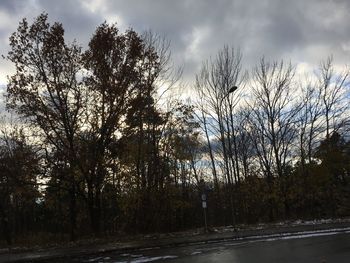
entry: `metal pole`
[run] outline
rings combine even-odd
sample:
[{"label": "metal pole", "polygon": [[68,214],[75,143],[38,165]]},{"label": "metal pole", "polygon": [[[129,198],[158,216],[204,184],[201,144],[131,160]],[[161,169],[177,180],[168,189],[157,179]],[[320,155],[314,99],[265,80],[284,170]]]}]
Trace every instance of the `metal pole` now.
[{"label": "metal pole", "polygon": [[207,202],[207,197],[205,193],[204,192],[204,185],[203,183],[202,196],[201,194],[202,205],[204,217],[205,231],[206,232],[208,231],[207,222],[207,217],[206,212],[207,204],[206,200]]},{"label": "metal pole", "polygon": [[205,233],[207,233],[208,232],[207,221],[206,208],[204,208],[204,215],[205,229]]}]

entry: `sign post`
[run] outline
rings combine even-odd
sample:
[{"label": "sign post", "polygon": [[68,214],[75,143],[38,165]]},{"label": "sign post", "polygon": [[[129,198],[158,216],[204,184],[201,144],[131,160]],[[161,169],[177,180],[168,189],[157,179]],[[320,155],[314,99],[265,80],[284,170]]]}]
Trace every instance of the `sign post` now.
[{"label": "sign post", "polygon": [[206,232],[208,231],[207,222],[207,218],[206,211],[207,205],[206,198],[206,194],[202,194],[201,196],[202,202],[202,206],[204,214],[205,231]]}]

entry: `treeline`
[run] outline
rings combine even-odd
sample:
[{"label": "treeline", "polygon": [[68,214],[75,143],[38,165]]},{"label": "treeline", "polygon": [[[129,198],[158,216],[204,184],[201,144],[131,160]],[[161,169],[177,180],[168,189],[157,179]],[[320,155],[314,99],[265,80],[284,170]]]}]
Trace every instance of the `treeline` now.
[{"label": "treeline", "polygon": [[[349,104],[350,72],[349,68],[338,70],[334,67],[332,56],[321,62],[319,68],[315,69],[313,75],[303,76],[296,74],[296,67],[284,62],[269,62],[262,58],[257,66],[250,72],[243,72],[242,67],[242,54],[236,50],[224,47],[215,58],[204,63],[201,72],[197,75],[195,88],[198,99],[198,116],[205,139],[207,167],[211,173],[217,194],[225,193],[226,207],[232,211],[232,222],[250,222],[283,220],[300,218],[309,219],[349,216],[349,200],[350,196],[349,179],[350,152],[349,131]],[[239,88],[232,94],[228,93],[229,89],[237,84]]]},{"label": "treeline", "polygon": [[[40,234],[74,240],[79,237],[104,234],[136,233],[173,231],[203,226],[201,196],[204,192],[208,197],[208,220],[210,225],[226,225],[301,218],[343,217],[350,214],[350,189],[348,183],[350,166],[349,119],[349,71],[337,72],[331,58],[321,63],[314,76],[299,80],[292,64],[267,62],[264,58],[251,72],[243,72],[241,52],[224,46],[215,59],[204,62],[193,87],[193,101],[184,103],[174,98],[161,97],[180,79],[172,66],[168,42],[152,33],[139,34],[132,30],[121,32],[116,26],[104,23],[97,28],[85,50],[75,42],[67,43],[64,38],[64,29],[60,23],[49,24],[47,14],[41,14],[31,25],[24,19],[10,38],[10,50],[6,58],[15,66],[15,74],[9,77],[5,99],[6,109],[20,120],[16,122],[4,118],[0,136],[0,213],[1,237],[9,244]],[[239,86],[235,92],[228,93],[233,86]]]}]

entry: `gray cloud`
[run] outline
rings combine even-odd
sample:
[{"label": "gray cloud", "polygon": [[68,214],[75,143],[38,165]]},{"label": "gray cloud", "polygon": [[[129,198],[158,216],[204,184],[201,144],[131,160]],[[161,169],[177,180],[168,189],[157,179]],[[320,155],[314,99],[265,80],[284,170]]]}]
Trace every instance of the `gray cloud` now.
[{"label": "gray cloud", "polygon": [[85,44],[88,42],[92,34],[97,26],[104,21],[104,17],[100,14],[95,14],[90,11],[83,5],[78,1],[64,0],[56,1],[38,0],[38,3],[41,9],[49,14],[50,21],[57,21],[62,23],[65,29],[65,33],[69,40],[77,39],[78,43]]},{"label": "gray cloud", "polygon": [[[68,38],[72,39],[76,38],[81,44],[86,44],[96,26],[105,20],[117,22],[122,29],[132,27],[138,31],[151,30],[167,37],[172,43],[172,52],[176,64],[185,66],[184,77],[190,81],[194,79],[194,75],[198,70],[203,60],[215,55],[224,44],[240,47],[244,56],[244,61],[247,68],[253,66],[263,54],[268,59],[289,59],[294,63],[304,62],[314,65],[327,56],[333,54],[336,62],[343,64],[349,62],[350,54],[350,23],[348,23],[350,11],[350,0],[311,0],[307,1],[301,0],[290,1],[286,0],[220,0],[216,1],[206,0],[181,0],[177,1],[169,0],[92,0],[88,1],[50,0],[35,0],[23,1],[6,0],[0,2],[0,13],[6,15],[1,19],[6,22],[0,28],[1,53],[5,52],[8,35],[15,30],[19,20],[25,16],[30,20],[41,12],[46,11],[52,21],[59,21],[64,24]],[[7,71],[8,65],[1,62],[0,67],[0,73]],[[0,75],[0,83],[4,78]]]}]

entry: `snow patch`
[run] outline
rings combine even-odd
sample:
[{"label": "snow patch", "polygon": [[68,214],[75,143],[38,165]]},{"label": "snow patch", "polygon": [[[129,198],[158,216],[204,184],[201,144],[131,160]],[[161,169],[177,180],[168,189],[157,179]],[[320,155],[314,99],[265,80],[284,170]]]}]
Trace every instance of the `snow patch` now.
[{"label": "snow patch", "polygon": [[[177,258],[177,256],[169,255],[165,256],[161,256],[151,257],[144,257],[138,258],[134,260],[131,260],[130,263],[140,263],[156,261],[161,260],[172,259]],[[120,263],[119,261],[118,263]]]},{"label": "snow patch", "polygon": [[123,254],[129,256],[133,258],[126,261],[117,261],[113,263],[127,263],[125,262],[134,263],[140,263],[156,261],[160,260],[173,259],[179,257],[177,256],[172,255],[160,256],[150,257],[146,257],[142,255],[137,255]]},{"label": "snow patch", "polygon": [[94,262],[99,260],[103,258],[101,257],[96,257],[98,258],[93,258],[86,261],[84,262]]},{"label": "snow patch", "polygon": [[325,236],[336,235],[342,233],[350,233],[350,231],[346,231],[344,232],[333,232],[317,233],[301,235],[287,236],[278,237],[274,238],[270,238],[263,240],[266,241],[285,240],[292,239],[298,239],[312,237]]},{"label": "snow patch", "polygon": [[[237,243],[237,242],[229,244],[229,245],[236,246],[244,244],[259,242],[266,242],[280,240],[298,239],[305,238],[322,236],[326,236],[335,235],[343,233],[350,233],[350,227],[346,227],[348,228],[339,228],[324,230],[309,231],[290,233],[284,233],[276,235],[262,235],[250,237],[247,238],[250,239],[254,239],[252,240],[248,240],[245,242],[241,242]],[[242,240],[247,239],[242,237],[235,240]]]}]

